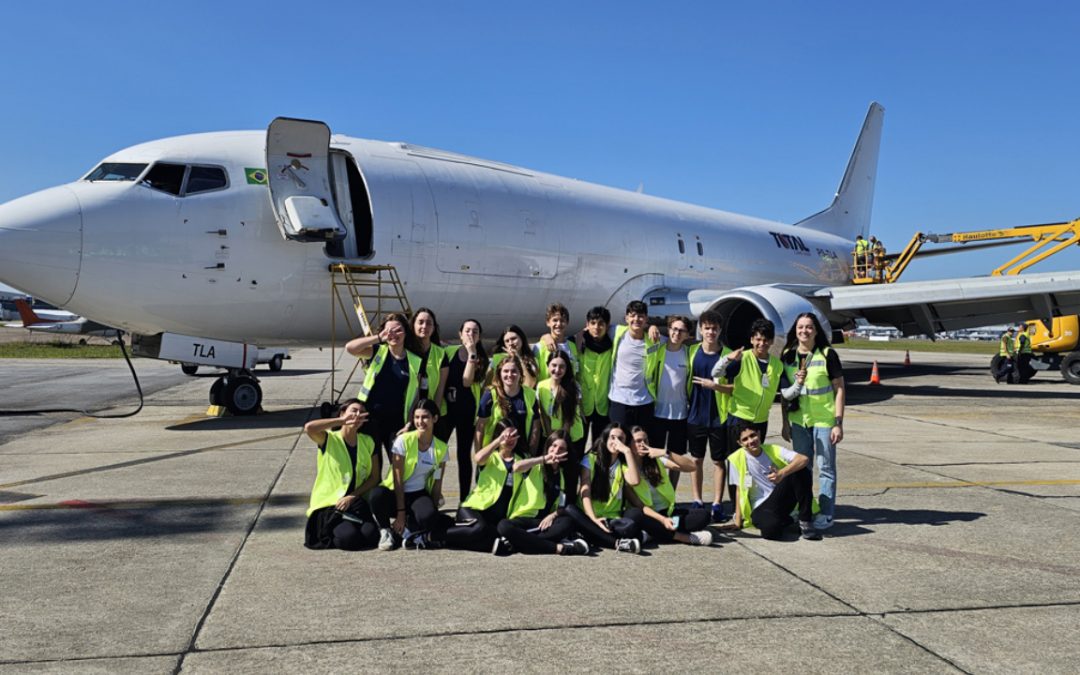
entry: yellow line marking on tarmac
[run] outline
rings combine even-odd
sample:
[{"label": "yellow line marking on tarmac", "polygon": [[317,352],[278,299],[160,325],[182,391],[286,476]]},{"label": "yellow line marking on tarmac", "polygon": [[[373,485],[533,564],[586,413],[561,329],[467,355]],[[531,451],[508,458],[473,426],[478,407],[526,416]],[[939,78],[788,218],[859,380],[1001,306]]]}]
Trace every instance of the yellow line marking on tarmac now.
[{"label": "yellow line marking on tarmac", "polygon": [[856,483],[848,484],[842,483],[840,486],[846,489],[887,489],[959,488],[972,487],[1019,486],[1080,485],[1080,479],[1061,479],[1057,480],[1012,480],[990,481],[973,481],[951,480],[936,482],[886,483]]}]

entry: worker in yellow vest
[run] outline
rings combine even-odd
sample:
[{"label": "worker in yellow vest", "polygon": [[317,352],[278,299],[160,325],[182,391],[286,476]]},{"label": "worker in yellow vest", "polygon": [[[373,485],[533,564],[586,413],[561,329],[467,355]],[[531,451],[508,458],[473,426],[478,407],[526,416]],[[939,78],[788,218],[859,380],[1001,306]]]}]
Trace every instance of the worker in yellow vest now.
[{"label": "worker in yellow vest", "polygon": [[797,508],[799,513],[799,526],[802,538],[810,540],[821,540],[821,534],[813,527],[812,479],[807,468],[809,460],[806,456],[777,445],[762,444],[760,434],[754,426],[743,422],[738,427],[739,448],[729,456],[729,480],[737,489],[735,516],[732,523],[724,525],[721,529],[742,529],[756,526],[764,539],[782,539],[784,530],[793,523],[790,513]]},{"label": "worker in yellow vest", "polygon": [[778,390],[783,369],[781,361],[769,351],[775,339],[775,327],[772,321],[759,317],[750,326],[750,351],[746,352],[742,347],[722,358],[713,371],[714,378],[725,377],[733,386],[727,423],[729,431],[729,448],[738,446],[738,426],[740,422],[749,423],[757,429],[761,438],[766,438],[770,411]]},{"label": "worker in yellow vest", "polygon": [[341,402],[336,417],[309,421],[304,428],[305,433],[318,447],[317,472],[310,499],[305,530],[305,546],[312,549],[335,548],[345,550],[358,550],[377,546],[380,536],[380,530],[365,498],[381,477],[380,453],[374,451],[374,440],[362,430],[368,417],[362,403],[355,398]]},{"label": "worker in yellow vest", "polygon": [[580,373],[580,365],[578,348],[574,341],[566,334],[569,328],[569,310],[560,303],[553,303],[547,307],[545,322],[549,330],[533,348],[533,354],[537,364],[537,382],[547,378],[546,364],[551,354],[557,351],[568,353],[575,374]]},{"label": "worker in yellow vest", "polygon": [[373,424],[372,434],[377,444],[386,450],[388,458],[390,449],[398,432],[408,424],[412,407],[418,399],[422,359],[412,351],[415,341],[409,320],[401,313],[391,313],[384,317],[376,335],[356,337],[344,346],[348,353],[366,361],[364,376],[357,398],[364,403]]},{"label": "worker in yellow vest", "polygon": [[1027,383],[1034,375],[1036,371],[1032,368],[1030,364],[1033,357],[1033,349],[1029,330],[1033,331],[1035,326],[1030,326],[1026,323],[1021,323],[1017,325],[1015,348],[1015,361],[1017,373],[1016,382],[1022,384]]},{"label": "worker in yellow vest", "polygon": [[389,521],[392,532],[381,531],[379,550],[390,550],[401,540],[408,547],[426,548],[438,546],[443,539],[443,533],[450,522],[438,510],[442,502],[442,483],[447,457],[447,445],[434,436],[434,428],[438,419],[438,407],[429,398],[417,401],[409,430],[397,436],[393,443],[391,469],[380,485],[372,490],[370,501],[373,512],[381,525]]},{"label": "worker in yellow vest", "polygon": [[626,493],[640,483],[640,476],[636,454],[628,445],[629,439],[625,428],[613,421],[602,433],[593,445],[592,451],[583,458],[580,468],[581,474],[577,503],[567,507],[567,512],[573,519],[579,532],[590,544],[627,553],[641,553],[641,521],[634,519],[627,509]]},{"label": "worker in yellow vest", "polygon": [[609,310],[601,306],[596,306],[589,310],[586,317],[586,328],[577,335],[576,340],[581,362],[580,377],[582,400],[582,411],[586,424],[586,435],[593,443],[609,422],[609,394],[611,379],[613,344],[609,331],[611,316]]},{"label": "worker in yellow vest", "polygon": [[1015,329],[1011,324],[999,339],[999,350],[992,361],[992,373],[996,382],[1004,380],[1011,382],[1014,378],[1016,345],[1015,336]]},{"label": "worker in yellow vest", "polygon": [[625,325],[617,326],[614,334],[612,352],[611,385],[609,391],[609,416],[612,422],[620,424],[624,429],[637,424],[652,433],[656,393],[657,373],[663,361],[664,345],[648,333],[648,307],[643,301],[632,301],[626,306]]},{"label": "worker in yellow vest", "polygon": [[869,244],[860,233],[856,238],[853,254],[853,274],[855,278],[863,278],[867,277],[868,263],[867,257],[869,252]]}]

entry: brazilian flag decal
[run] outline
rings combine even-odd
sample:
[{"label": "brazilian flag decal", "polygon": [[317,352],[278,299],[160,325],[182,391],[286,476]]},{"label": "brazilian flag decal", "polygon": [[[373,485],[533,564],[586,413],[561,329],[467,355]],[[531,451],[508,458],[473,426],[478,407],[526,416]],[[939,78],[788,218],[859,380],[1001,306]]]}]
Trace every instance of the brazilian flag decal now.
[{"label": "brazilian flag decal", "polygon": [[260,168],[245,168],[246,180],[248,184],[259,185],[267,185],[267,170]]}]

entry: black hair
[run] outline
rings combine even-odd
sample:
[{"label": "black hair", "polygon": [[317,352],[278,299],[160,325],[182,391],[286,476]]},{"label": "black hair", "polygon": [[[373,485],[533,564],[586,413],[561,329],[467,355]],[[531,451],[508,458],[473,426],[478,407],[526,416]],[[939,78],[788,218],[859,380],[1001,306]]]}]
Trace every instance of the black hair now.
[{"label": "black hair", "polygon": [[[640,467],[643,475],[650,484],[655,487],[659,485],[662,481],[662,477],[658,463],[653,458],[645,457],[640,463]],[[646,443],[650,442],[648,433],[643,427],[635,425],[630,428],[629,433],[632,448],[633,439],[634,435],[639,432],[645,433],[646,437]]]},{"label": "black hair", "polygon": [[365,404],[357,398],[352,398],[341,401],[338,405],[336,414],[340,417],[346,410],[350,405],[355,404],[360,404],[362,409],[366,410]]},{"label": "black hair", "polygon": [[570,357],[565,351],[556,349],[548,357],[546,366],[557,358],[561,358],[566,365],[565,372],[559,383],[559,391],[555,398],[554,403],[560,411],[560,416],[566,429],[571,427],[578,416],[579,390],[575,377],[573,362]]},{"label": "black hair", "polygon": [[405,333],[404,346],[407,351],[411,351],[415,354],[418,350],[418,343],[413,330],[411,321],[402,313],[395,312],[383,315],[376,334],[380,334],[390,321],[395,321],[401,324]]},{"label": "black hair", "polygon": [[609,310],[602,306],[595,306],[589,310],[586,316],[586,321],[601,320],[606,324],[611,324],[611,315]]},{"label": "black hair", "polygon": [[736,441],[739,442],[741,447],[741,437],[744,432],[748,430],[752,430],[760,436],[760,432],[756,426],[748,421],[740,419],[740,420],[736,422]]},{"label": "black hair", "polygon": [[478,359],[474,372],[474,382],[480,382],[484,380],[487,368],[489,364],[490,360],[482,341],[483,328],[479,321],[474,319],[469,318],[464,320],[459,328],[459,334],[463,331],[466,324],[471,322],[476,324],[480,335],[477,340],[476,347],[476,351]]},{"label": "black hair", "polygon": [[757,318],[751,325],[749,335],[752,337],[759,334],[768,340],[772,340],[775,339],[775,327],[772,321],[762,318]]},{"label": "black hair", "polygon": [[648,306],[643,301],[635,300],[627,304],[625,313],[628,315],[633,314],[648,316]]},{"label": "black hair", "polygon": [[710,309],[702,312],[698,319],[698,325],[709,323],[717,325],[718,327],[722,327],[723,323],[722,316],[718,311]]},{"label": "black hair", "polygon": [[[548,450],[556,441],[561,440],[566,442],[568,450],[571,441],[569,433],[562,429],[558,429],[551,432],[545,439],[541,450],[539,456],[546,456]],[[544,464],[544,474],[545,482],[550,485],[554,485],[558,481],[560,472],[559,466]]]},{"label": "black hair", "polygon": [[816,315],[811,312],[805,312],[798,315],[792,325],[788,332],[783,352],[785,354],[797,347],[798,343],[798,339],[796,333],[796,326],[801,319],[807,318],[811,319],[815,329],[815,336],[812,351],[820,351],[829,346],[829,341]]},{"label": "black hair", "polygon": [[[430,338],[431,345],[442,345],[438,320],[436,314],[432,309],[425,307],[421,307],[414,311],[412,317],[413,323],[421,313],[425,313],[429,314],[434,325],[434,329]],[[413,333],[415,334],[415,327]]]},{"label": "black hair", "polygon": [[410,410],[408,423],[408,427],[410,430],[414,430],[413,416],[417,410],[423,410],[429,413],[436,421],[440,415],[439,408],[433,400],[424,398],[417,401]]},{"label": "black hair", "polygon": [[609,472],[614,461],[624,461],[623,455],[619,455],[617,460],[613,459],[612,453],[608,451],[607,446],[610,436],[614,431],[619,430],[623,431],[625,436],[625,428],[617,422],[611,422],[601,433],[592,448],[593,460],[592,475],[590,483],[591,498],[600,501],[608,501],[611,488]]},{"label": "black hair", "polygon": [[521,343],[521,348],[519,353],[511,356],[518,356],[522,370],[523,380],[526,373],[535,378],[538,371],[536,361],[531,349],[529,347],[529,342],[523,330],[517,324],[510,324],[499,334],[497,350],[502,352],[507,353],[504,345],[503,338],[506,334],[511,332],[517,335]]}]

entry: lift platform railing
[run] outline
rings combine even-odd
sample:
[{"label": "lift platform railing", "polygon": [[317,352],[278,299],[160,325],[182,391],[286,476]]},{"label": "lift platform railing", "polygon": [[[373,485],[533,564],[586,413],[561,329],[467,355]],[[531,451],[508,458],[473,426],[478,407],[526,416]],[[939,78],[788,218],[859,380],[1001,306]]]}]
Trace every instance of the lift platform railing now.
[{"label": "lift platform railing", "polygon": [[345,332],[351,336],[369,336],[373,334],[373,326],[378,326],[386,315],[397,312],[411,318],[412,310],[403,285],[394,266],[335,263],[329,266],[331,282],[331,401],[335,404],[343,398],[360,365],[360,359],[354,362],[344,382],[338,388],[336,374],[338,329],[339,321],[344,322]]}]

